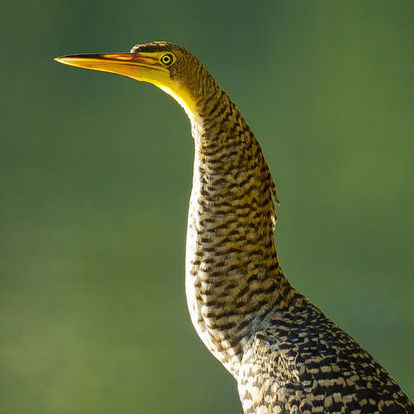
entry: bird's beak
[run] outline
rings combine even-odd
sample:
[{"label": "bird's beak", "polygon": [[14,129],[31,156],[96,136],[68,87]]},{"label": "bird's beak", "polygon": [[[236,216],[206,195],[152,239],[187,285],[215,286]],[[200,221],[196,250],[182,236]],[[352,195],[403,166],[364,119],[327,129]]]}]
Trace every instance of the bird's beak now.
[{"label": "bird's beak", "polygon": [[195,101],[188,89],[171,77],[168,68],[161,64],[159,59],[160,53],[156,54],[149,52],[139,52],[137,53],[97,54],[72,55],[54,58],[57,62],[68,65],[95,70],[114,73],[126,76],[141,81],[148,82],[160,88],[166,93],[170,95],[181,104],[189,115],[196,110],[196,106]]},{"label": "bird's beak", "polygon": [[115,54],[93,54],[71,55],[54,58],[57,62],[68,65],[78,67],[114,73],[130,77],[139,80],[146,80],[145,72],[146,73],[153,70],[164,70],[163,67],[155,57],[151,56],[145,56],[141,54],[133,53],[119,53]]}]

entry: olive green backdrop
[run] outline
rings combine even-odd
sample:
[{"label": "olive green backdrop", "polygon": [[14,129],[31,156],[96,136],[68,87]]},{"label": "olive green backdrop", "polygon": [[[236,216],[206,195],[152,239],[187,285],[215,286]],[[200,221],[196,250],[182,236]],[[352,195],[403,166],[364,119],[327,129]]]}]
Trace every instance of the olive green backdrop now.
[{"label": "olive green backdrop", "polygon": [[184,292],[184,259],[186,216],[191,184],[193,146],[188,119],[178,105],[153,86],[113,75],[65,67],[52,61],[55,56],[74,53],[128,51],[133,44],[156,40],[171,40],[193,50],[235,101],[259,138],[275,179],[281,201],[276,237],[280,259],[289,280],[367,348],[387,368],[412,399],[414,395],[414,221],[414,1],[404,1],[148,1],[25,1],[1,5],[1,25],[0,252],[0,412],[6,414],[241,413],[234,381],[199,342],[188,317]]}]

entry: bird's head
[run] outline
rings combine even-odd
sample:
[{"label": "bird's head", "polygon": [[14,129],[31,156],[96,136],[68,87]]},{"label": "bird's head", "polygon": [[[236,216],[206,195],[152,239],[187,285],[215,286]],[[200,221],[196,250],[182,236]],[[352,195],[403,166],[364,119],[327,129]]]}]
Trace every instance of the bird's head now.
[{"label": "bird's head", "polygon": [[137,80],[152,83],[170,95],[182,105],[191,119],[197,111],[197,103],[209,87],[213,86],[214,80],[201,63],[188,51],[170,42],[153,42],[134,46],[129,53],[70,55],[54,59],[63,64],[84,68],[114,73],[130,77]]}]

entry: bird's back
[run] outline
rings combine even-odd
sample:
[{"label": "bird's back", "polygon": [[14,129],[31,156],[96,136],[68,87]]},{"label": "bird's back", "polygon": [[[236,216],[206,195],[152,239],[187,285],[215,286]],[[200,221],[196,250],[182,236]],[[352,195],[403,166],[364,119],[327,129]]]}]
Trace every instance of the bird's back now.
[{"label": "bird's back", "polygon": [[410,414],[414,413],[414,406],[400,388],[383,368],[352,338],[340,329],[319,310],[300,294],[296,294],[293,305],[283,310],[279,309],[264,321],[263,328],[254,334],[245,348],[238,380],[239,391],[245,413],[303,413],[345,413],[360,414],[367,413]]}]

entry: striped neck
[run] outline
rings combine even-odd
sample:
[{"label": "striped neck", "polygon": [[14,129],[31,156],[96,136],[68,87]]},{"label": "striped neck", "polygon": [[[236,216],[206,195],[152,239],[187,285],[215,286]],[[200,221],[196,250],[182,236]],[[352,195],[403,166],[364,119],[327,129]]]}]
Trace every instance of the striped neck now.
[{"label": "striped neck", "polygon": [[258,142],[230,98],[219,88],[204,99],[196,115],[192,117],[192,128],[195,146],[194,174],[188,221],[186,259],[186,291],[188,304],[193,323],[199,335],[209,349],[232,373],[236,374],[244,340],[255,331],[254,324],[259,329],[261,320],[278,306],[282,306],[290,286],[284,277],[279,266],[274,244],[273,231],[276,218],[272,196],[276,196],[272,179]]}]

